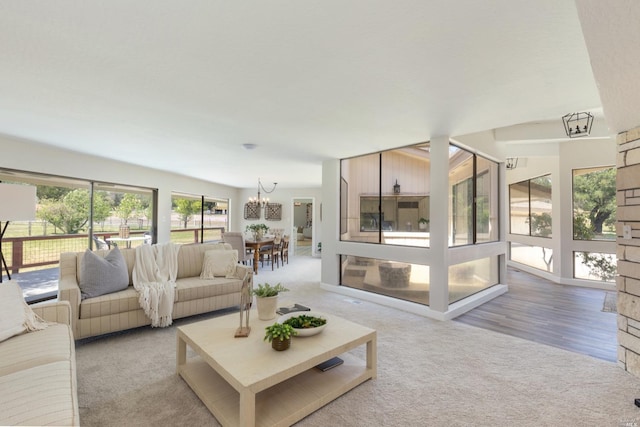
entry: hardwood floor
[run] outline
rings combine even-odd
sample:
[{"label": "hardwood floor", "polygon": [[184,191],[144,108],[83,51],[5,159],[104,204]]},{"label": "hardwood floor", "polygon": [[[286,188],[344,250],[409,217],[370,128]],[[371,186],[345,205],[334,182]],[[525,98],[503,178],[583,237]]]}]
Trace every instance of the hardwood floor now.
[{"label": "hardwood floor", "polygon": [[603,306],[607,291],[573,286],[559,285],[510,267],[507,272],[507,282],[509,286],[509,292],[455,319],[460,322],[580,353],[613,362],[617,362],[617,314],[613,312],[602,312]]}]

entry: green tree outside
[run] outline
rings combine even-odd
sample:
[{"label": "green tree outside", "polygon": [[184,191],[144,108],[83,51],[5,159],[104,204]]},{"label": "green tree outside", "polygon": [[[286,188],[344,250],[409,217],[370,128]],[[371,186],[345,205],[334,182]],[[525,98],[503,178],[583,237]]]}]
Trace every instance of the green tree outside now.
[{"label": "green tree outside", "polygon": [[63,187],[52,186],[38,185],[36,191],[38,200],[48,199],[51,200],[60,200],[67,194],[73,190],[71,188]]},{"label": "green tree outside", "polygon": [[129,219],[133,218],[135,215],[143,210],[143,206],[142,202],[139,197],[134,194],[130,193],[126,193],[123,197],[118,205],[115,210],[116,214],[121,220],[122,224],[126,225]]},{"label": "green tree outside", "polygon": [[185,199],[179,198],[174,200],[175,206],[175,210],[179,215],[180,221],[183,225],[186,229],[189,221],[195,213],[201,213],[201,201],[199,200]]},{"label": "green tree outside", "polygon": [[[593,234],[591,238],[603,236],[603,231],[604,227],[613,227],[616,217],[616,168],[607,168],[604,169],[574,176],[573,185],[574,209],[574,217],[581,215],[585,215]],[[574,226],[574,238],[581,240],[588,238],[588,234],[576,234],[576,232],[584,231],[583,228]]]},{"label": "green tree outside", "polygon": [[[76,189],[63,196],[62,200],[46,199],[40,200],[40,206],[37,212],[37,217],[51,224],[65,234],[77,234],[85,229],[89,220],[89,210],[90,206],[89,191],[85,189]],[[107,218],[111,209],[110,204],[104,195],[98,192],[94,198],[94,221],[101,222]]]}]

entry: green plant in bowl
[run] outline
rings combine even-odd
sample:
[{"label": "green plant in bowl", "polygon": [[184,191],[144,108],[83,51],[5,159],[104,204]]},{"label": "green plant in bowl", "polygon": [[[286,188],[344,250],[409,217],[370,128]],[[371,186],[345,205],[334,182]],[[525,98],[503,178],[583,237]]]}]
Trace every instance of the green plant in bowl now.
[{"label": "green plant in bowl", "polygon": [[284,321],[284,325],[285,324],[291,325],[294,329],[300,329],[313,328],[321,326],[326,324],[327,320],[325,318],[306,315],[302,314],[288,319]]},{"label": "green plant in bowl", "polygon": [[282,316],[277,320],[278,322],[292,326],[297,332],[297,336],[302,337],[306,337],[316,335],[322,332],[327,325],[327,317],[323,314],[317,312],[309,311],[303,313],[297,312],[289,313]]}]

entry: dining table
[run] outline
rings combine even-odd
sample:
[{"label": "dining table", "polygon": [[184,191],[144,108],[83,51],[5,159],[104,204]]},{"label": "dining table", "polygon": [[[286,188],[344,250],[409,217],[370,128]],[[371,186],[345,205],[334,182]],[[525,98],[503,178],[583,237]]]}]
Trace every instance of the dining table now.
[{"label": "dining table", "polygon": [[265,237],[257,240],[249,238],[245,239],[245,247],[248,249],[252,249],[254,257],[253,262],[253,268],[254,274],[258,274],[257,270],[258,266],[260,248],[266,246],[274,244],[274,237]]}]

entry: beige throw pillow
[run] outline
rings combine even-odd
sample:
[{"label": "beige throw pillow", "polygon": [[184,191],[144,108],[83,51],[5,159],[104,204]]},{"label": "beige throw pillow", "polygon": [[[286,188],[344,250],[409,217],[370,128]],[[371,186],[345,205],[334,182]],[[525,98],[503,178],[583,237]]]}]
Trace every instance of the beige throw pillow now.
[{"label": "beige throw pillow", "polygon": [[205,252],[202,271],[200,277],[203,279],[210,279],[216,277],[233,277],[238,261],[238,254],[237,250],[211,250]]},{"label": "beige throw pillow", "polygon": [[14,280],[0,285],[0,342],[19,334],[28,331],[43,329],[48,325],[42,319],[38,318],[29,306],[25,302],[22,294],[22,290]]}]

